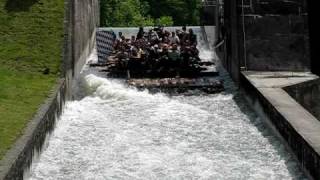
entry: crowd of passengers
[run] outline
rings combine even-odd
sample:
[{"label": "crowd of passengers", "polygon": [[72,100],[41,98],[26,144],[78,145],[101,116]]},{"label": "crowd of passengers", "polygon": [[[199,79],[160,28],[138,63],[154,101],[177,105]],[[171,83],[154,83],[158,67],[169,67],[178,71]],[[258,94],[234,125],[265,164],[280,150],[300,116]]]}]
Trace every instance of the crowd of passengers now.
[{"label": "crowd of passengers", "polygon": [[196,66],[197,62],[200,62],[198,49],[196,48],[197,44],[197,37],[191,28],[187,30],[185,26],[180,29],[175,30],[177,31],[170,32],[162,27],[158,27],[145,32],[143,27],[140,27],[138,34],[128,39],[124,36],[122,32],[119,32],[118,37],[114,45],[115,54],[113,57],[122,61],[122,66],[126,68],[139,70],[146,69],[150,71],[158,71],[158,72],[177,69],[186,68],[192,68],[192,66]]}]

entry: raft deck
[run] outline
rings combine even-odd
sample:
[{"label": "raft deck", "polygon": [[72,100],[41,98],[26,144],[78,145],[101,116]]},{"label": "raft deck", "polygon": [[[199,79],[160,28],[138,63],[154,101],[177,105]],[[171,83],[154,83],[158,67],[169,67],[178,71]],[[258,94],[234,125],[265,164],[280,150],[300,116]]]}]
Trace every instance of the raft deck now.
[{"label": "raft deck", "polygon": [[105,72],[108,77],[119,78],[125,78],[129,79],[125,82],[130,86],[135,87],[139,90],[143,90],[148,89],[151,93],[164,92],[164,93],[177,94],[186,93],[191,90],[198,90],[204,93],[208,94],[212,94],[222,92],[224,89],[223,83],[218,77],[219,73],[217,69],[215,64],[211,62],[202,62],[201,67],[203,70],[195,74],[191,73],[191,74],[182,73],[180,77],[175,77],[169,74],[161,74],[157,77],[154,77],[154,73],[153,75],[148,74],[147,72],[139,76],[135,76],[134,78],[127,78],[127,71],[121,70],[118,71],[114,69],[114,64],[109,62],[108,64],[90,64],[91,67],[99,69],[100,72]]},{"label": "raft deck", "polygon": [[127,80],[128,85],[133,86],[141,90],[147,89],[151,91],[152,92],[156,92],[177,93],[184,93],[190,90],[199,90],[206,93],[211,94],[220,92],[224,90],[223,82],[222,81],[217,79],[218,78],[206,77],[202,77],[200,78],[173,78],[151,79],[133,79]]}]

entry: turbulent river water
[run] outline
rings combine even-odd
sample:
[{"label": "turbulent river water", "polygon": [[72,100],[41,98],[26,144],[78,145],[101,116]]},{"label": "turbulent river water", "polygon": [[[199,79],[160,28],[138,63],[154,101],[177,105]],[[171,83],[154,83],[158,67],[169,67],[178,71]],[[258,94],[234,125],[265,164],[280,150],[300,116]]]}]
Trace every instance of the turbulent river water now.
[{"label": "turbulent river water", "polygon": [[[55,130],[50,138],[48,146],[42,153],[39,160],[32,165],[29,180],[69,180],[92,179],[98,180],[113,179],[126,179],[130,180],[141,179],[206,179],[255,180],[264,179],[269,180],[306,179],[297,163],[281,142],[275,137],[248,106],[227,75],[222,70],[222,77],[225,81],[226,91],[220,94],[208,95],[170,96],[166,94],[151,94],[146,91],[140,92],[132,88],[126,87],[121,80],[108,79],[94,70],[85,68],[79,83],[80,95],[78,100],[67,103],[63,114],[58,122]],[[212,56],[207,52],[202,50],[202,56]],[[96,60],[96,56],[92,54],[91,59]]]}]

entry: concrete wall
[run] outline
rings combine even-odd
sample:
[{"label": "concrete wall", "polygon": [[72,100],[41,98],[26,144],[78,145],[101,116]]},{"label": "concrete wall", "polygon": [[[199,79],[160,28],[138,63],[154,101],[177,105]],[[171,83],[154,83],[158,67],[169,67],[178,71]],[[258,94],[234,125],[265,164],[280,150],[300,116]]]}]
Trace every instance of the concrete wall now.
[{"label": "concrete wall", "polygon": [[65,35],[64,70],[64,75],[66,78],[68,88],[68,96],[72,96],[71,88],[74,83],[74,79],[77,79],[82,68],[88,56],[91,52],[95,45],[95,34],[96,29],[99,25],[100,20],[99,9],[99,0],[68,0],[66,11],[66,16],[65,27],[67,27],[65,30]]},{"label": "concrete wall", "polygon": [[201,8],[200,19],[200,24],[203,26],[215,26],[217,25],[216,21],[217,23],[217,7],[215,6],[204,6]]},{"label": "concrete wall", "polygon": [[[246,51],[245,64],[248,70],[275,71],[310,71],[310,58],[308,17],[307,14],[306,0],[295,0],[291,1],[277,0],[265,0],[263,1],[253,0],[251,5],[249,0],[245,3],[246,7],[243,9],[245,16],[244,20],[245,42],[245,47],[241,47],[240,51]],[[243,28],[243,21],[241,21],[239,29]],[[242,2],[238,2],[239,7]],[[239,13],[241,16],[242,9]]]},{"label": "concrete wall", "polygon": [[[271,84],[269,88],[265,83],[254,82],[250,81],[248,77],[241,73],[241,87],[246,93],[246,98],[257,113],[282,140],[287,147],[295,156],[298,161],[299,161],[302,168],[306,173],[309,178],[317,180],[320,179],[320,140],[319,136],[320,130],[320,122],[300,105],[280,87],[275,88]],[[265,76],[260,80],[265,81]]]},{"label": "concrete wall", "polygon": [[288,94],[296,100],[300,104],[312,114],[320,121],[320,78],[316,80],[310,81],[303,83],[291,86],[284,88]]},{"label": "concrete wall", "polygon": [[[240,75],[240,69],[267,71],[311,71],[309,36],[309,30],[307,8],[307,4],[306,0],[296,0],[292,1],[276,0],[224,0],[224,24],[220,26],[225,28],[225,37],[226,43],[224,52],[224,56],[221,56],[222,62],[224,66],[233,78],[238,84]],[[242,10],[242,2],[244,2],[244,7]],[[242,11],[245,15],[243,19]]]},{"label": "concrete wall", "polygon": [[239,0],[225,0],[224,3],[224,23],[220,27],[224,29],[225,29],[225,44],[224,48],[220,54],[220,58],[224,67],[230,74],[230,75],[235,82],[236,83],[238,83],[240,78],[240,74],[241,60],[240,56],[241,56],[239,49],[240,49],[241,43],[239,34],[240,30],[238,28],[239,19],[238,12],[237,4]]},{"label": "concrete wall", "polygon": [[246,17],[245,21],[246,37],[246,51],[247,55],[246,64],[248,70],[277,71],[310,71],[310,58],[308,29],[306,23],[307,22],[306,17],[297,15],[287,16],[275,16],[271,16],[253,17],[255,16]]},{"label": "concrete wall", "polygon": [[40,108],[34,118],[29,122],[22,135],[16,142],[0,162],[0,180],[19,180],[24,178],[33,160],[38,153],[40,153],[47,138],[51,131],[53,131],[56,121],[62,112],[64,103],[66,101],[72,99],[72,87],[80,73],[81,70],[88,56],[93,49],[95,42],[95,32],[96,28],[99,24],[99,0],[66,0],[65,5],[66,9],[65,14],[65,21],[60,23],[65,23],[65,29],[63,51],[63,62],[62,69],[63,75],[53,89],[50,96]]}]

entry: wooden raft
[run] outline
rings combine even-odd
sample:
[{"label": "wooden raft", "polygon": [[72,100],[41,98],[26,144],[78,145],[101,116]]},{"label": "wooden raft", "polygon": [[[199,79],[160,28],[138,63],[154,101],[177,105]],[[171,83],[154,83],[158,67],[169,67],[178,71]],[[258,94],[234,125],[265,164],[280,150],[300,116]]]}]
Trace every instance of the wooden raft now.
[{"label": "wooden raft", "polygon": [[224,90],[223,82],[220,80],[216,78],[208,77],[202,77],[200,78],[173,78],[151,79],[131,79],[126,82],[130,85],[128,86],[133,86],[141,90],[146,89],[150,90],[152,92],[156,92],[177,93],[183,93],[192,90],[199,90],[205,93],[211,94],[220,92]]}]

